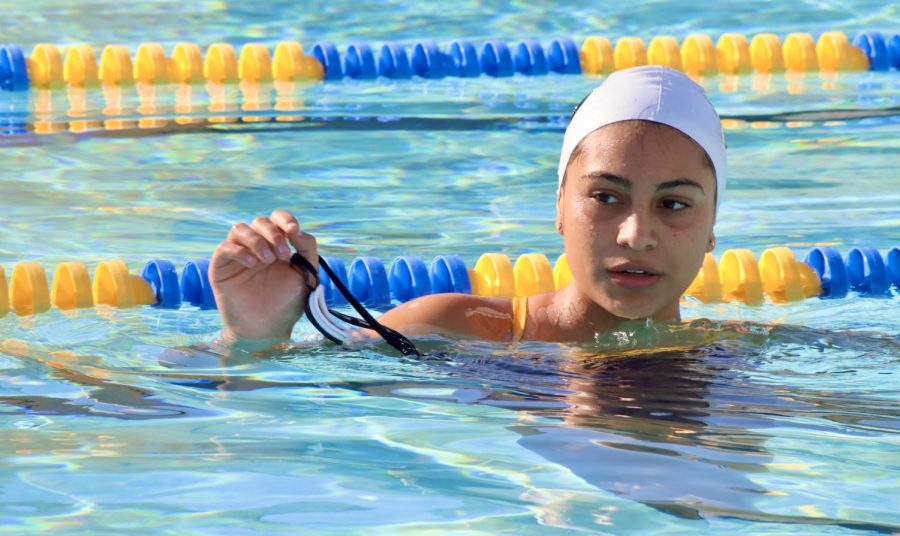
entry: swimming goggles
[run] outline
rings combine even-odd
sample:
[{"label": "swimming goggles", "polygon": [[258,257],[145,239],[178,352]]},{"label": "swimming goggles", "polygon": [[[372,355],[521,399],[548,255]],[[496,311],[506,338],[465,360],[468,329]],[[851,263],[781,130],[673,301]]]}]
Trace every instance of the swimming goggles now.
[{"label": "swimming goggles", "polygon": [[305,311],[312,325],[325,337],[336,344],[346,344],[351,338],[351,330],[341,324],[348,324],[355,327],[373,330],[391,346],[406,356],[422,356],[413,343],[400,333],[379,323],[369,312],[352,294],[332,270],[324,259],[319,256],[319,264],[339,291],[362,318],[356,318],[333,310],[327,307],[323,288],[319,281],[318,270],[306,259],[298,253],[294,253],[290,260],[291,264],[302,274],[311,276],[315,284],[310,285],[308,276],[304,278],[308,289]]}]

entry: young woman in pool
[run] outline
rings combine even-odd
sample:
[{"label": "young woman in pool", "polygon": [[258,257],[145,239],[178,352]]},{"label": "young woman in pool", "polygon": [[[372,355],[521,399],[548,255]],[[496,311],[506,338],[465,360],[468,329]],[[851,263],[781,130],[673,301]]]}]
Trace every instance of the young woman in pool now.
[{"label": "young woman in pool", "polygon": [[[556,223],[572,273],[572,283],[559,291],[522,299],[489,298],[458,294],[429,295],[400,305],[378,318],[381,323],[408,336],[435,334],[501,341],[532,340],[565,342],[592,341],[597,333],[610,330],[627,320],[649,318],[658,321],[680,321],[679,300],[699,270],[705,253],[713,250],[715,213],[724,191],[726,167],[724,138],[719,118],[700,87],[683,74],[665,67],[649,66],[615,72],[580,104],[567,128],[560,157]],[[216,249],[210,265],[210,279],[224,323],[223,336],[228,341],[286,342],[303,312],[308,287],[289,262],[292,246],[315,266],[318,258],[315,237],[303,232],[294,215],[278,209],[269,216],[256,218],[251,224],[237,223]]]}]

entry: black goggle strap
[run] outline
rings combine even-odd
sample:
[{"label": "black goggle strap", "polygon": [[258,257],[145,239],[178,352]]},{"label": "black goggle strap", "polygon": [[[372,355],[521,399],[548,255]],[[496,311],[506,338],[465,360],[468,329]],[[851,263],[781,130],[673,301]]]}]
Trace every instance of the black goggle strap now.
[{"label": "black goggle strap", "polygon": [[[352,307],[363,319],[359,319],[328,309],[329,313],[340,320],[354,326],[375,331],[380,336],[390,345],[404,355],[409,356],[418,356],[422,355],[411,341],[398,332],[379,323],[363,305],[357,300],[336,275],[324,259],[320,257],[319,262],[326,274]],[[291,263],[305,272],[312,274],[318,287],[318,272],[312,264],[299,253],[295,253],[291,258]],[[325,331],[315,320],[312,314],[307,315],[315,328],[330,340],[338,344],[344,343]],[[310,297],[315,287],[310,287],[310,291],[307,296],[307,311],[310,310]]]}]

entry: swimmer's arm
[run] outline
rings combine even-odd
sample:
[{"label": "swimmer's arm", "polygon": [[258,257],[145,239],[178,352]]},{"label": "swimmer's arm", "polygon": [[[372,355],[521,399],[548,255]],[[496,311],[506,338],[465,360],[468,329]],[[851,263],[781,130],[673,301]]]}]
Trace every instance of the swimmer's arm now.
[{"label": "swimmer's arm", "polygon": [[440,335],[458,338],[474,338],[497,341],[505,341],[511,339],[511,300],[502,298],[487,298],[468,295],[447,293],[424,296],[405,303],[387,312],[378,318],[379,322],[409,337],[429,335]]}]

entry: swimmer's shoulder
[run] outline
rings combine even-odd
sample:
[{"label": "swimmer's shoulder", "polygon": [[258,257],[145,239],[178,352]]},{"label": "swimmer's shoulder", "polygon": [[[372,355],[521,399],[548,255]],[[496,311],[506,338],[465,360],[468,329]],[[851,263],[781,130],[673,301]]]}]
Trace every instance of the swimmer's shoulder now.
[{"label": "swimmer's shoulder", "polygon": [[443,293],[424,296],[405,303],[387,312],[379,318],[380,322],[409,336],[439,335],[500,341],[510,340],[512,321],[512,300],[508,298],[492,298],[453,293]]}]

